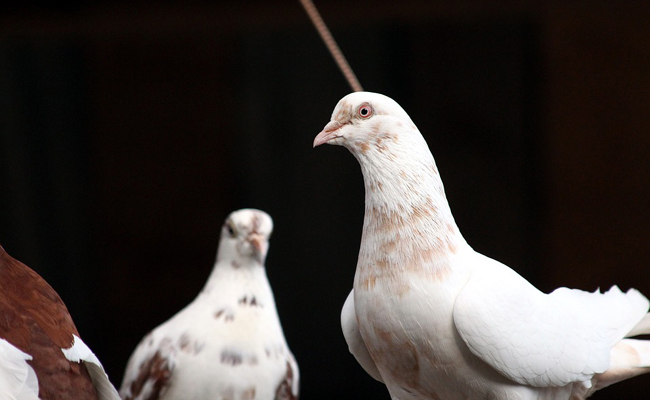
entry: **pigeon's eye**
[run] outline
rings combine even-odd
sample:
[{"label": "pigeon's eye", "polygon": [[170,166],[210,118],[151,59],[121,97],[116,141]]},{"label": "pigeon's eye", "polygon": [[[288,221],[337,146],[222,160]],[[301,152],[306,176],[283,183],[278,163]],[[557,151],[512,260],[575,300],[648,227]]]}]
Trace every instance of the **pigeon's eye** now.
[{"label": "pigeon's eye", "polygon": [[234,226],[231,221],[227,222],[225,227],[227,232],[230,237],[235,237],[236,233],[236,231]]},{"label": "pigeon's eye", "polygon": [[363,104],[365,105],[361,105],[358,110],[358,115],[362,118],[368,118],[373,115],[373,110],[371,106],[367,104]]}]

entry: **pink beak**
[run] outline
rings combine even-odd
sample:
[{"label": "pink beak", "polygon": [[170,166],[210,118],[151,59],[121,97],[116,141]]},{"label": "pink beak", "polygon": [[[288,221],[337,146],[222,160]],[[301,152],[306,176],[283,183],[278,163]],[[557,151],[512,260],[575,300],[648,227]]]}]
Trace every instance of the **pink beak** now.
[{"label": "pink beak", "polygon": [[313,147],[316,147],[322,144],[327,143],[331,140],[338,137],[337,133],[340,128],[345,125],[337,121],[333,120],[327,124],[324,128],[315,138],[313,143]]},{"label": "pink beak", "polygon": [[255,233],[251,233],[248,237],[247,239],[253,249],[254,254],[258,257],[260,257],[265,251],[266,250],[265,245],[265,239],[260,235]]}]

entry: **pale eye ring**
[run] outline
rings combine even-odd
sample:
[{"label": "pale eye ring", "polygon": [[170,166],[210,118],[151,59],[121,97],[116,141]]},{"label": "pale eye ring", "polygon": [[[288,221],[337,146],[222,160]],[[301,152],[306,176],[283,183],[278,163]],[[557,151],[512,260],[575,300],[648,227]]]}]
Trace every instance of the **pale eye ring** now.
[{"label": "pale eye ring", "polygon": [[373,115],[373,111],[372,107],[368,104],[364,104],[359,107],[357,112],[359,117],[367,119],[368,118]]}]

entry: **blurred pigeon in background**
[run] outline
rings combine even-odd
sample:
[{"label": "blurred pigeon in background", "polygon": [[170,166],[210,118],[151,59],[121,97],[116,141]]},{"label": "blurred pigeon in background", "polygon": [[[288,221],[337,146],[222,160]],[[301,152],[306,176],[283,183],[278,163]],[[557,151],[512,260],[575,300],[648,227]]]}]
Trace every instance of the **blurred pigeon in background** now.
[{"label": "blurred pigeon in background", "polygon": [[223,225],[215,266],[204,287],[195,300],[174,316],[144,337],[129,360],[120,392],[124,400],[204,400],[221,399],[254,400],[294,400],[298,398],[299,371],[296,362],[286,343],[276,308],[273,294],[266,275],[264,264],[274,223],[269,215],[259,210],[243,209],[230,214]]}]

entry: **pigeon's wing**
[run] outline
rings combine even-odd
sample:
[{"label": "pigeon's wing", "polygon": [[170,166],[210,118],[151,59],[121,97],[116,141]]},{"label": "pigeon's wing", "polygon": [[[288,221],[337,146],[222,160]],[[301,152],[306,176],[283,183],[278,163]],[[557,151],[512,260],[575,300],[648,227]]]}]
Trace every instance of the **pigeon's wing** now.
[{"label": "pigeon's wing", "polygon": [[616,286],[605,293],[560,288],[547,295],[537,290],[523,278],[507,267],[495,261],[485,258],[478,261],[477,268],[457,298],[454,309],[454,322],[462,338],[473,353],[502,374],[516,382],[538,387],[559,387],[575,381],[587,381],[596,373],[604,372],[610,364],[610,349],[620,340],[643,318],[648,309],[648,300],[635,289],[623,294]]},{"label": "pigeon's wing", "polygon": [[39,390],[37,377],[32,367],[26,362],[33,358],[3,339],[0,339],[0,399],[33,400],[39,400],[38,396]]},{"label": "pigeon's wing", "polygon": [[87,369],[98,395],[98,400],[120,400],[118,393],[110,381],[99,360],[86,344],[77,336],[73,335],[74,341],[72,346],[67,349],[61,349],[67,359],[74,362],[83,362]]},{"label": "pigeon's wing", "polygon": [[176,349],[169,340],[158,340],[154,331],[145,336],[129,359],[120,390],[121,397],[125,400],[151,400],[158,399],[168,388],[175,364]]},{"label": "pigeon's wing", "polygon": [[276,391],[275,400],[297,400],[299,397],[299,372],[297,363],[292,353],[288,352],[289,356],[287,360],[287,367],[286,372],[279,385]]},{"label": "pigeon's wing", "polygon": [[383,383],[381,375],[375,363],[369,353],[360,332],[356,316],[354,304],[354,290],[352,290],[345,301],[341,314],[341,324],[344,336],[349,348],[349,350],[366,372],[372,377],[378,381]]}]

